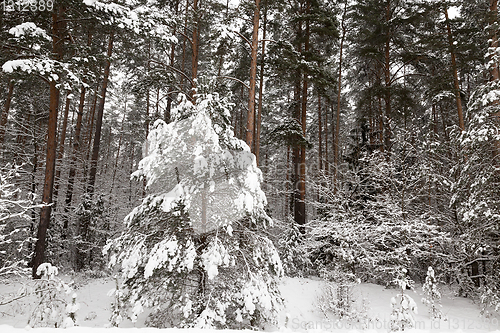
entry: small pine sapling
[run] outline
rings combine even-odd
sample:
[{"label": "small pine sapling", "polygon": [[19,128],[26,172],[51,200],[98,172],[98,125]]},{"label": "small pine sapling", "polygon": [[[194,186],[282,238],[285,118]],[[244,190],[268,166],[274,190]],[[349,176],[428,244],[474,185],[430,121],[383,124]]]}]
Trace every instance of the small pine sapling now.
[{"label": "small pine sapling", "polygon": [[417,314],[417,307],[416,303],[411,296],[404,293],[407,288],[413,289],[414,281],[407,276],[407,270],[404,268],[397,272],[397,277],[392,281],[401,289],[401,293],[391,298],[391,306],[392,310],[390,318],[390,330],[394,332],[397,331],[403,331],[406,329],[410,329],[415,327],[414,314]]},{"label": "small pine sapling", "polygon": [[66,317],[63,322],[63,327],[66,328],[76,326],[76,313],[79,309],[80,308],[80,304],[76,302],[77,294],[73,292],[72,296],[71,303],[67,304],[66,309]]},{"label": "small pine sapling", "polygon": [[120,287],[117,276],[115,278],[115,283],[116,287],[109,292],[107,296],[114,297],[113,301],[111,305],[111,315],[109,319],[110,325],[114,327],[118,327],[123,320],[122,313],[125,306],[123,298],[123,293]]},{"label": "small pine sapling", "polygon": [[421,302],[429,307],[429,312],[431,320],[438,320],[442,318],[442,314],[440,309],[441,305],[439,303],[441,298],[441,294],[437,286],[437,282],[435,277],[435,273],[432,267],[428,267],[427,275],[425,281],[424,286],[423,284],[422,288],[425,295]]},{"label": "small pine sapling", "polygon": [[332,315],[339,320],[346,320],[351,323],[357,323],[364,327],[371,321],[367,314],[368,307],[366,298],[360,299],[354,293],[354,286],[361,282],[354,274],[344,272],[340,270],[334,269],[322,272],[323,277],[325,280],[325,285],[322,293],[318,299],[318,307],[328,319]]},{"label": "small pine sapling", "polygon": [[76,302],[76,294],[73,294],[73,301],[68,305],[65,294],[72,293],[72,288],[58,277],[58,268],[48,263],[44,263],[38,266],[37,273],[41,278],[37,282],[34,288],[34,292],[37,298],[37,304],[29,319],[28,324],[31,327],[52,327],[56,328],[63,327],[74,326],[74,322],[73,318],[76,318],[76,312],[78,309],[78,305]]}]

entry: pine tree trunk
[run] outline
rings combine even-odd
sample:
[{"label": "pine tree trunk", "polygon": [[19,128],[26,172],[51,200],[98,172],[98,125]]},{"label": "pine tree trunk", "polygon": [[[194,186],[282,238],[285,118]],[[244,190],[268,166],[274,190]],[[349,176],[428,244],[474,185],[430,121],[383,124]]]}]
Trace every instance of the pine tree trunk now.
[{"label": "pine tree trunk", "polygon": [[347,0],[346,0],[344,4],[344,8],[342,16],[341,24],[342,34],[340,43],[339,56],[338,82],[337,101],[335,128],[334,155],[334,185],[334,194],[337,190],[337,185],[339,161],[339,152],[340,120],[341,102],[342,82],[343,48],[345,38],[346,34],[346,23],[345,23],[347,11]]},{"label": "pine tree trunk", "polygon": [[191,95],[193,103],[196,103],[195,96],[197,85],[197,78],[199,55],[199,23],[198,0],[193,0],[193,15],[194,17],[192,37],[192,76],[191,91]]},{"label": "pine tree trunk", "polygon": [[[63,121],[60,132],[59,130],[60,135],[59,150],[57,158],[58,163],[61,164],[64,153],[64,148],[66,136],[67,127],[69,111],[71,100],[70,98],[66,97],[65,108],[64,110]],[[58,168],[56,168],[55,182],[54,189],[54,194],[53,194],[55,203],[57,201],[58,193],[60,182],[61,166]],[[54,207],[55,210],[55,204]]]},{"label": "pine tree trunk", "polygon": [[455,55],[454,50],[452,34],[448,15],[448,11],[446,7],[445,7],[444,11],[446,23],[448,39],[450,55],[451,55],[451,60],[453,75],[455,92],[456,98],[457,110],[459,121],[459,126],[462,132],[465,130],[465,126],[464,122],[462,104],[460,92],[460,86],[458,78],[457,67]]},{"label": "pine tree trunk", "polygon": [[[494,26],[497,24],[498,6],[497,0],[490,0],[490,15],[491,19],[490,21],[490,25]],[[497,29],[492,28],[492,32],[490,36],[490,48],[494,48],[495,50],[499,47],[499,43],[497,33]],[[490,68],[491,81],[495,81],[500,79],[499,67],[499,63],[494,63]]]},{"label": "pine tree trunk", "polygon": [[[170,85],[168,89],[167,96],[167,103],[165,111],[163,116],[163,120],[168,124],[171,120],[171,110],[173,99],[172,95],[174,90],[172,85]],[[175,48],[176,44],[172,43],[171,47],[170,60],[170,66],[174,67],[175,55]],[[179,13],[179,1],[176,1],[175,11],[176,17]],[[175,36],[177,31],[177,27],[174,27],[173,31],[173,35]]]},{"label": "pine tree trunk", "polygon": [[110,194],[112,193],[114,188],[116,175],[120,153],[121,148],[125,122],[126,116],[127,101],[125,99],[125,104],[124,113],[121,126],[119,139],[116,157],[113,169],[112,183],[111,184]]},{"label": "pine tree trunk", "polygon": [[323,147],[322,136],[323,136],[322,131],[322,118],[321,99],[321,95],[318,91],[318,165],[320,173],[323,168],[323,160],[322,151]]},{"label": "pine tree trunk", "polygon": [[263,102],[264,77],[265,61],[265,47],[266,43],[265,41],[266,37],[267,15],[267,8],[266,6],[264,12],[263,33],[263,37],[261,55],[261,61],[259,83],[259,89],[258,112],[258,116],[256,124],[257,130],[256,128],[255,147],[255,153],[257,166],[259,166],[260,154],[260,141],[262,120]]},{"label": "pine tree trunk", "polygon": [[[305,203],[306,189],[306,148],[303,144],[300,148],[299,175],[299,181],[298,185],[299,199],[296,203],[296,211],[295,220],[297,224],[299,224],[301,233],[305,233],[304,226],[306,222],[306,207]],[[300,121],[302,128],[302,135],[306,137],[307,104],[308,88],[308,74],[306,71],[303,75],[301,108],[300,117]],[[310,26],[308,18],[306,21],[304,52],[306,60],[308,59],[309,46]],[[306,14],[309,14],[310,6],[310,2],[306,0]]]},{"label": "pine tree trunk", "polygon": [[[328,115],[329,109],[328,111],[329,104],[330,103],[325,103],[325,121],[324,125],[325,141],[325,162],[324,166],[325,174],[328,175],[329,173],[329,162],[328,143]],[[328,98],[327,101],[328,102]]]},{"label": "pine tree trunk", "polygon": [[77,158],[80,152],[80,139],[81,131],[85,99],[86,92],[86,88],[82,84],[80,95],[80,99],[78,109],[77,117],[73,142],[72,154],[68,179],[68,183],[66,192],[65,205],[64,210],[65,214],[63,226],[63,235],[66,235],[67,233],[69,218],[68,213],[69,213],[73,195],[75,178],[76,176],[76,168]]},{"label": "pine tree trunk", "polygon": [[[181,69],[182,72],[185,73],[186,61],[186,44],[187,38],[186,36],[183,40],[182,56]],[[188,32],[187,29],[189,13],[189,5],[190,1],[186,0],[185,11],[184,31],[184,35],[187,36]],[[181,90],[184,90],[184,76],[181,75],[180,80],[180,84]]]},{"label": "pine tree trunk", "polygon": [[[46,237],[50,221],[52,206],[52,199],[54,183],[57,146],[57,121],[60,93],[55,80],[50,80],[49,85],[50,98],[49,101],[49,114],[47,134],[47,146],[46,161],[45,176],[42,197],[42,202],[43,206],[41,211],[33,260],[32,263],[32,277],[38,280],[41,276],[37,273],[38,266],[43,263],[45,259]],[[61,60],[63,56],[63,43],[65,28],[65,23],[64,16],[65,10],[62,6],[52,12],[52,39],[53,53],[57,60]]]},{"label": "pine tree trunk", "polygon": [[[391,143],[392,138],[391,123],[392,111],[391,98],[392,100],[391,91],[391,84],[392,86],[391,77],[391,39],[392,39],[390,27],[387,27],[385,47],[384,48],[384,74],[385,92],[384,96],[385,108],[384,122],[385,126],[384,131],[384,140],[383,144],[386,152],[390,152],[392,144]],[[386,7],[386,24],[389,25],[389,23],[392,19],[392,12],[389,0]],[[389,158],[389,155],[386,156]]]},{"label": "pine tree trunk", "polygon": [[85,157],[83,161],[83,178],[86,182],[88,171],[88,163],[90,158],[90,154],[92,145],[92,139],[94,126],[95,116],[95,112],[97,108],[98,92],[99,88],[99,84],[96,84],[92,105],[90,111],[89,118],[87,122],[86,142],[87,143],[85,153]]},{"label": "pine tree trunk", "polygon": [[[496,26],[497,26],[498,22],[498,5],[497,0],[490,0],[490,15],[491,19],[489,23],[492,28],[492,31],[490,37],[490,48],[496,51],[499,49],[499,44]],[[499,64],[493,60],[493,64],[490,68],[490,74],[491,76],[490,81],[496,81],[500,80]],[[500,166],[500,140],[495,140],[494,145],[495,145],[493,155],[497,167]],[[500,112],[496,112],[494,115],[496,121],[500,126]],[[494,103],[499,106],[500,100],[496,100]],[[490,63],[492,60],[490,56]]]},{"label": "pine tree trunk", "polygon": [[8,116],[10,109],[11,102],[13,94],[14,82],[14,80],[10,80],[8,86],[8,91],[6,101],[0,117],[0,146],[2,146],[4,142],[5,135],[8,117]]},{"label": "pine tree trunk", "polygon": [[250,148],[252,152],[255,152],[254,143],[254,135],[255,113],[255,105],[256,83],[257,60],[258,42],[259,19],[260,13],[260,0],[255,0],[254,16],[253,21],[253,27],[251,49],[250,77],[249,86],[249,98],[247,118],[246,133],[246,143]]},{"label": "pine tree trunk", "polygon": [[[112,49],[113,49],[114,33],[113,31],[110,33],[107,52],[107,58],[104,72],[101,92],[101,96],[97,110],[96,127],[93,145],[91,161],[88,184],[87,185],[87,192],[91,199],[95,191],[95,185],[97,170],[97,164],[99,155],[101,136],[103,117],[104,108],[108,82],[110,72]],[[83,243],[88,243],[90,239],[89,231],[90,227],[90,219],[82,219],[78,226],[78,235],[80,236]],[[87,252],[81,248],[77,250],[76,256],[77,270],[83,269],[85,264],[85,259],[87,256]]]},{"label": "pine tree trunk", "polygon": [[113,50],[114,33],[113,31],[110,33],[108,45],[106,65],[105,66],[103,79],[101,92],[101,96],[97,110],[96,127],[93,144],[91,163],[87,192],[91,196],[93,196],[95,189],[95,185],[97,169],[97,163],[99,155],[101,134],[102,129],[103,115],[106,95],[110,71],[112,50]]}]

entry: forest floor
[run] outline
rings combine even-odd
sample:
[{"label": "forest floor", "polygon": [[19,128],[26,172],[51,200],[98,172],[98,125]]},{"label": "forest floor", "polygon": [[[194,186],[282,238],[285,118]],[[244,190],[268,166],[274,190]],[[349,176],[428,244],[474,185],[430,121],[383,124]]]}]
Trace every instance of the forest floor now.
[{"label": "forest floor", "polygon": [[[319,279],[303,278],[284,278],[280,287],[284,301],[284,307],[280,311],[277,325],[265,328],[268,332],[344,332],[388,332],[391,310],[391,298],[398,294],[398,290],[372,284],[362,284],[355,287],[352,295],[353,305],[365,318],[370,318],[364,328],[357,322],[337,321],[333,315],[325,314],[319,307],[321,297],[325,295],[325,282]],[[135,324],[125,319],[118,328],[109,328],[110,307],[112,299],[108,294],[115,284],[112,278],[86,279],[74,278],[74,287],[80,307],[76,313],[78,326],[68,329],[77,332],[87,332],[90,328],[93,333],[135,332],[140,333],[158,332],[159,330],[145,327],[146,313],[140,316]],[[416,329],[411,332],[500,332],[499,318],[482,318],[477,304],[467,299],[453,296],[451,291],[443,290],[442,306],[441,310],[445,319],[433,322],[429,319],[428,308],[421,302],[422,294],[421,289],[418,285],[414,291],[406,291],[417,303],[418,311],[414,316]],[[38,333],[55,331],[49,328],[32,329],[27,327],[28,319],[36,304],[36,300],[33,295],[0,307],[0,333],[19,333],[27,330]],[[14,296],[22,286],[28,286],[34,282],[26,279],[0,283],[0,293],[1,297]],[[165,329],[170,333],[179,332],[179,329]],[[193,330],[188,333],[201,333],[200,330]],[[69,276],[63,279],[69,281]]]}]

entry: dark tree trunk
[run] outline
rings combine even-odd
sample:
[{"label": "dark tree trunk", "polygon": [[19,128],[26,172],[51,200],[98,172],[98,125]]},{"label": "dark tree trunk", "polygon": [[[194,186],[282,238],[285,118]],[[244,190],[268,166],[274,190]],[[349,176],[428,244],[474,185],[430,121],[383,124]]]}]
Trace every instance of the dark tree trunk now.
[{"label": "dark tree trunk", "polygon": [[1,114],[0,121],[0,146],[2,146],[4,141],[8,116],[10,109],[11,102],[13,94],[14,83],[14,79],[9,82],[7,96],[5,104]]},{"label": "dark tree trunk", "polygon": [[341,22],[341,28],[342,32],[340,44],[339,55],[338,83],[337,100],[337,104],[335,125],[334,148],[334,184],[333,184],[335,194],[337,190],[338,168],[340,164],[339,157],[339,151],[340,124],[341,102],[342,82],[343,48],[344,42],[346,35],[346,21],[345,23],[347,12],[347,0],[345,0],[344,7]]},{"label": "dark tree trunk", "polygon": [[259,21],[260,11],[260,0],[255,0],[255,4],[253,22],[253,27],[251,49],[250,77],[249,84],[249,97],[247,118],[246,133],[246,143],[250,148],[252,152],[255,152],[254,143],[255,107],[256,83],[257,62],[258,40]]},{"label": "dark tree trunk", "polygon": [[[111,63],[111,57],[113,48],[114,32],[110,33],[108,45],[106,65],[105,66],[102,85],[101,94],[97,111],[95,135],[94,136],[89,178],[87,188],[87,193],[91,199],[95,191],[95,185],[100,146],[104,108],[106,95]],[[78,234],[81,238],[82,243],[89,243],[90,239],[90,219],[82,219],[78,225]],[[87,251],[83,248],[78,248],[76,255],[76,265],[77,270],[83,269],[87,258]]]},{"label": "dark tree trunk", "polygon": [[191,95],[193,103],[196,102],[194,94],[195,94],[197,86],[196,82],[197,78],[198,67],[199,55],[199,21],[198,4],[198,0],[193,0],[193,13],[194,19],[192,33],[192,76],[191,91]]},{"label": "dark tree trunk", "polygon": [[[58,163],[61,163],[62,159],[64,155],[64,148],[66,136],[67,127],[69,111],[71,100],[70,98],[66,98],[64,113],[63,118],[63,123],[61,127],[60,134],[59,150],[57,158]],[[61,167],[57,168],[56,169],[55,181],[54,190],[54,201],[57,201],[58,193],[60,182]],[[55,205],[54,208],[55,210]]]},{"label": "dark tree trunk", "polygon": [[101,134],[102,129],[103,115],[106,95],[110,71],[111,61],[111,57],[113,48],[114,32],[110,33],[107,52],[107,58],[105,67],[101,92],[101,96],[98,107],[97,114],[96,123],[95,127],[96,127],[93,144],[92,154],[91,161],[91,166],[89,174],[89,179],[88,184],[87,191],[92,197],[95,190],[95,185],[97,169],[97,163],[99,155]]},{"label": "dark tree trunk", "polygon": [[457,110],[459,122],[459,126],[462,132],[465,130],[465,125],[464,121],[462,104],[460,92],[460,84],[458,78],[456,59],[453,45],[453,41],[451,29],[449,21],[448,12],[447,8],[445,6],[444,12],[446,21],[447,33],[448,37],[449,49],[451,57],[451,61],[453,74],[454,85],[456,98]]},{"label": "dark tree trunk", "polygon": [[261,55],[261,60],[259,84],[259,89],[258,112],[258,116],[256,124],[255,150],[256,162],[259,167],[260,153],[260,141],[262,120],[263,104],[263,92],[264,80],[265,58],[265,46],[267,19],[267,7],[265,7],[264,12],[263,33],[263,37]]},{"label": "dark tree trunk", "polygon": [[74,185],[76,174],[76,168],[77,158],[80,152],[80,140],[84,106],[85,102],[86,89],[83,85],[81,88],[80,97],[73,141],[72,155],[71,157],[69,174],[68,179],[68,183],[66,193],[64,212],[65,212],[63,227],[63,237],[67,234],[69,218],[68,214],[69,214],[71,204],[74,190]]},{"label": "dark tree trunk", "polygon": [[[49,84],[50,97],[49,104],[49,114],[47,134],[47,144],[46,163],[44,184],[42,196],[42,204],[44,205],[41,211],[33,260],[32,273],[33,278],[37,279],[41,277],[37,273],[38,266],[44,262],[45,258],[46,240],[46,236],[50,221],[52,206],[52,200],[54,184],[57,147],[57,120],[60,94],[56,81],[51,80]],[[53,50],[56,60],[61,60],[63,56],[63,44],[65,25],[64,15],[65,9],[60,7],[52,12],[52,40]]]}]

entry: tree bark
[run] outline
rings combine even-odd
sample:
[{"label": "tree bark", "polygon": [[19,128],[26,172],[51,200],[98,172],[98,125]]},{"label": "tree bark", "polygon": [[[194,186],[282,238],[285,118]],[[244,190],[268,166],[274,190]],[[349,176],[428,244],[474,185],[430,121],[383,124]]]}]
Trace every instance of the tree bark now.
[{"label": "tree bark", "polygon": [[333,179],[334,193],[336,193],[337,189],[337,184],[339,161],[339,152],[340,120],[341,102],[342,82],[343,48],[345,38],[346,34],[346,23],[345,23],[347,11],[347,0],[345,0],[344,7],[341,22],[341,26],[342,32],[340,44],[339,55],[338,83],[337,99],[336,120],[335,124],[334,159],[334,175]]},{"label": "tree bark", "polygon": [[[60,134],[59,150],[57,159],[60,164],[64,155],[64,148],[66,136],[67,127],[69,111],[70,106],[71,102],[71,98],[66,97],[65,107],[64,112],[63,119],[63,123],[59,132]],[[54,190],[54,201],[57,201],[58,193],[60,182],[61,167],[57,168],[56,169],[55,181]]]},{"label": "tree bark", "polygon": [[[50,221],[52,206],[52,198],[54,185],[57,144],[57,121],[60,93],[55,80],[51,80],[49,83],[50,100],[49,98],[49,114],[47,134],[47,146],[45,176],[42,197],[42,202],[43,206],[41,211],[33,260],[32,263],[32,277],[38,280],[41,276],[37,272],[38,266],[44,262],[45,258],[46,236]],[[63,45],[65,26],[64,16],[65,12],[65,7],[60,7],[52,12],[52,44],[53,50],[56,60],[62,60],[64,50]]]},{"label": "tree bark", "polygon": [[322,120],[321,99],[321,95],[318,91],[318,164],[319,170],[320,172],[323,168],[323,160],[322,151],[323,147],[322,136],[323,138],[322,129]]},{"label": "tree bark", "polygon": [[93,145],[91,162],[91,166],[89,174],[89,179],[88,183],[87,192],[90,196],[93,196],[95,189],[95,185],[97,169],[97,163],[99,155],[101,134],[102,128],[103,116],[106,94],[110,71],[112,50],[113,50],[114,33],[113,30],[110,34],[109,39],[107,53],[107,58],[105,67],[101,92],[101,97],[99,102],[96,123],[96,127]]},{"label": "tree bark", "polygon": [[[490,18],[491,16],[490,24],[494,26],[497,22],[498,9],[498,5],[497,0],[490,0]],[[491,81],[495,81],[500,79],[499,66],[499,65],[496,61],[490,69]],[[499,45],[498,38],[496,29],[492,29],[492,32],[490,36],[490,48],[498,49]]]},{"label": "tree bark", "polygon": [[[298,189],[299,199],[296,203],[296,210],[295,221],[300,226],[299,230],[303,233],[305,233],[304,226],[306,222],[306,207],[305,203],[306,189],[306,149],[305,145],[300,146],[299,176]],[[302,129],[302,135],[306,137],[306,124],[308,87],[308,74],[306,70],[303,74],[302,91],[302,95],[300,111],[300,121]],[[308,57],[309,47],[310,27],[309,18],[306,22],[305,32],[304,53],[306,61]],[[306,14],[309,14],[310,2],[306,0]]]},{"label": "tree bark", "polygon": [[[498,23],[498,18],[497,20],[498,12],[498,5],[497,0],[490,0],[490,18],[491,16],[490,25],[494,28]],[[491,76],[490,81],[496,81],[500,80],[499,64],[496,60],[488,59],[491,61],[493,60],[493,64],[490,69],[490,74]],[[490,47],[496,51],[499,47],[499,43],[498,39],[497,30],[493,28],[490,37]],[[500,166],[500,140],[495,140],[494,145],[494,149],[493,156],[496,166]],[[500,111],[493,114],[498,125],[500,124]],[[500,103],[499,99],[494,102],[498,106]]]},{"label": "tree bark", "polygon": [[459,126],[462,132],[465,130],[465,126],[464,122],[462,104],[460,92],[460,84],[458,78],[456,59],[455,56],[451,28],[448,15],[448,11],[445,6],[444,11],[445,17],[448,37],[449,49],[451,57],[451,61],[453,74],[454,84],[456,99],[457,110],[459,121]]},{"label": "tree bark", "polygon": [[392,10],[390,4],[392,3],[388,0],[386,8],[386,24],[388,25],[386,35],[386,40],[384,50],[384,74],[385,92],[384,96],[385,108],[384,122],[385,126],[384,131],[384,141],[386,141],[381,144],[385,145],[385,151],[390,152],[392,146],[391,141],[392,137],[391,124],[390,120],[392,116],[391,93],[391,59],[391,44],[392,34],[390,26],[389,28],[389,23],[392,19]]},{"label": "tree bark", "polygon": [[263,37],[261,55],[261,61],[259,83],[259,89],[258,112],[258,116],[256,124],[257,130],[256,128],[255,147],[255,152],[257,167],[261,163],[259,162],[260,158],[260,141],[262,120],[263,102],[264,77],[265,61],[265,46],[267,19],[267,8],[266,6],[264,12],[263,33]]},{"label": "tree bark", "polygon": [[115,183],[116,173],[118,165],[119,157],[121,148],[125,122],[126,116],[127,100],[125,100],[125,104],[124,113],[122,121],[119,139],[117,151],[117,153],[113,169],[112,183],[111,184],[110,195],[113,191]]},{"label": "tree bark", "polygon": [[[102,85],[101,94],[97,111],[96,126],[92,152],[91,162],[88,182],[86,191],[90,198],[92,198],[95,191],[95,185],[100,146],[103,116],[106,94],[110,71],[112,50],[113,50],[114,30],[110,33],[108,45],[106,65],[105,66]],[[78,230],[78,234],[81,238],[82,242],[88,243],[90,239],[90,219],[82,219],[77,228]],[[85,264],[85,259],[88,255],[84,249],[77,249],[76,258],[76,266],[77,270],[83,269]]]},{"label": "tree bark", "polygon": [[255,105],[256,83],[257,58],[258,44],[259,17],[260,15],[260,0],[255,0],[255,4],[253,22],[253,27],[251,49],[250,77],[249,86],[249,98],[247,118],[246,133],[246,142],[250,148],[252,152],[255,152],[254,143],[254,135],[255,113]]},{"label": "tree bark", "polygon": [[80,93],[80,98],[74,135],[72,151],[72,156],[70,164],[70,168],[69,172],[67,189],[66,191],[65,206],[64,210],[65,214],[63,226],[63,230],[68,230],[68,225],[69,217],[66,215],[69,213],[70,207],[72,200],[74,188],[74,183],[76,175],[76,165],[78,154],[80,153],[81,135],[81,131],[85,99],[86,92],[86,88],[82,85]]},{"label": "tree bark", "polygon": [[10,80],[9,83],[7,96],[3,111],[0,118],[0,146],[3,146],[5,135],[8,116],[10,109],[11,102],[13,94],[14,82],[14,80]]},{"label": "tree bark", "polygon": [[93,128],[94,128],[95,113],[97,105],[99,85],[97,82],[95,89],[93,101],[90,110],[89,119],[87,120],[88,128],[86,134],[86,141],[87,143],[85,153],[83,172],[83,178],[86,182],[88,171],[88,162],[90,158],[90,155],[92,143]]},{"label": "tree bark", "polygon": [[199,55],[199,23],[198,0],[193,0],[193,15],[194,17],[192,39],[192,76],[191,91],[191,95],[193,103],[197,103],[195,97],[197,85],[197,78]]}]

